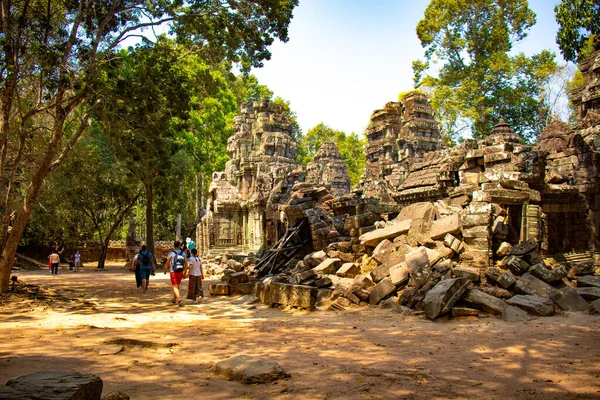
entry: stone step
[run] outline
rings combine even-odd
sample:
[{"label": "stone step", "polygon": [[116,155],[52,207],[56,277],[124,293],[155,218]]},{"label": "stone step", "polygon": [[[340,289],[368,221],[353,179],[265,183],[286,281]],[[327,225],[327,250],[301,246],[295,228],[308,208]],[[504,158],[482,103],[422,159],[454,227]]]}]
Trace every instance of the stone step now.
[{"label": "stone step", "polygon": [[559,263],[563,263],[569,265],[573,265],[585,262],[594,262],[594,254],[589,251],[584,251],[582,252],[573,252],[550,255],[549,257],[553,258]]}]

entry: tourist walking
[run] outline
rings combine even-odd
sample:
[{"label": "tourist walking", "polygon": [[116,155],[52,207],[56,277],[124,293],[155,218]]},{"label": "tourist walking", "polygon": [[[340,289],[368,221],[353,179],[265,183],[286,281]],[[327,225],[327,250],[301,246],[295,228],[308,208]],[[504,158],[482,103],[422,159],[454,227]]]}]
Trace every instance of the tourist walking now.
[{"label": "tourist walking", "polygon": [[148,289],[149,281],[152,270],[152,260],[153,256],[151,252],[147,251],[146,245],[142,245],[141,250],[136,256],[137,262],[139,265],[140,270],[141,288],[143,289],[143,293],[146,293]]},{"label": "tourist walking", "polygon": [[49,257],[49,261],[51,265],[51,271],[52,275],[58,275],[58,269],[60,261],[60,257],[57,250],[53,248],[53,250]]},{"label": "tourist walking", "polygon": [[79,268],[81,265],[81,255],[77,249],[74,255],[75,272],[78,272]]},{"label": "tourist walking", "polygon": [[202,302],[203,296],[202,282],[203,282],[202,260],[197,255],[197,249],[191,249],[192,256],[188,259],[189,273],[189,280],[187,297],[185,298],[192,300],[193,303],[199,302],[198,303]]},{"label": "tourist walking", "polygon": [[188,264],[185,252],[181,248],[181,241],[174,241],[174,249],[168,254],[164,269],[165,274],[169,271],[173,294],[172,303],[182,306],[183,302],[180,295],[180,285],[184,275],[187,275],[188,268]]}]

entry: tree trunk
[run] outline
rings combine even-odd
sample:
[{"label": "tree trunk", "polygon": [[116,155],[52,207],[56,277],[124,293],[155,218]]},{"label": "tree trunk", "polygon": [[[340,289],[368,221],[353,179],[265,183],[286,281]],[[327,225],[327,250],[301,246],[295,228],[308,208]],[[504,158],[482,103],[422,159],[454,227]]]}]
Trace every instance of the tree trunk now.
[{"label": "tree trunk", "polygon": [[107,251],[109,246],[109,238],[111,237],[107,237],[107,238],[101,245],[101,249],[100,254],[98,260],[97,268],[100,269],[104,269],[107,255]]},{"label": "tree trunk", "polygon": [[146,201],[146,242],[147,250],[151,252],[154,256],[154,260],[156,263],[156,258],[154,241],[153,230],[153,211],[152,213],[153,205],[153,183],[145,183]]}]

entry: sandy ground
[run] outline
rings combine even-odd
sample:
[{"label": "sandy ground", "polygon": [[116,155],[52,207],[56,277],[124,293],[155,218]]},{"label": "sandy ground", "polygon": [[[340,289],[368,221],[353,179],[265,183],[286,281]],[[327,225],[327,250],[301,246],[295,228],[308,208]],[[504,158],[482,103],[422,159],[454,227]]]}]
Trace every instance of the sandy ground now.
[{"label": "sandy ground", "polygon": [[[145,295],[136,289],[133,275],[116,266],[109,266],[104,273],[88,268],[78,273],[70,273],[63,268],[58,276],[52,276],[45,270],[17,272],[20,281],[46,288],[35,298],[6,294],[0,301],[0,330],[4,339],[0,344],[0,382],[40,370],[75,371],[99,375],[104,383],[104,394],[114,391],[126,392],[133,399],[389,399],[472,398],[565,399],[600,398],[600,317],[576,313],[511,324],[494,318],[475,318],[432,323],[419,317],[404,317],[388,310],[356,307],[344,312],[284,310],[240,304],[235,298],[208,298],[200,305],[172,306],[168,278],[161,273],[152,278],[149,292]],[[292,377],[272,384],[249,385],[228,381],[214,374],[210,364],[241,353],[276,360]],[[152,342],[151,347],[125,346],[122,352],[110,355],[99,355],[111,339],[136,339]]]}]

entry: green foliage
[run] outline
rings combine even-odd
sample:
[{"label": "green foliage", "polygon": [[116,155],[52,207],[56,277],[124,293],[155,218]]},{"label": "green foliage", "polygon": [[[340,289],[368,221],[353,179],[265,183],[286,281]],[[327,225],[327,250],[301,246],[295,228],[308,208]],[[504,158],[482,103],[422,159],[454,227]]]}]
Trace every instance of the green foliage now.
[{"label": "green foliage", "polygon": [[[468,129],[475,138],[487,135],[500,118],[504,118],[523,139],[534,140],[543,127],[547,107],[541,99],[543,84],[556,69],[553,53],[546,51],[529,58],[522,54],[508,55],[514,44],[526,37],[526,32],[535,22],[535,16],[524,0],[506,2],[501,0],[432,0],[426,10],[424,17],[417,26],[417,33],[425,50],[425,59],[413,62],[416,86],[429,93],[436,116],[442,125],[442,134],[448,141],[454,141]],[[437,77],[423,76],[433,62],[443,62]]]},{"label": "green foliage", "polygon": [[556,38],[557,43],[565,60],[575,62],[580,62],[590,54],[589,51],[593,35],[600,34],[600,3],[596,0],[564,0],[555,7],[555,14],[559,27]]},{"label": "green foliage", "polygon": [[301,164],[306,165],[313,160],[315,154],[318,150],[323,142],[328,141],[333,141],[342,155],[347,166],[352,187],[359,183],[366,164],[366,160],[363,149],[367,139],[362,139],[354,132],[347,136],[343,131],[335,130],[324,124],[320,123],[307,131],[305,135],[301,136],[299,142],[299,154],[298,159]]},{"label": "green foliage", "polygon": [[241,74],[236,77],[234,74],[228,74],[229,85],[235,96],[237,104],[240,105],[245,102],[250,101],[258,101],[264,98],[272,99],[274,93],[266,86],[259,83],[255,75],[249,75]]}]

